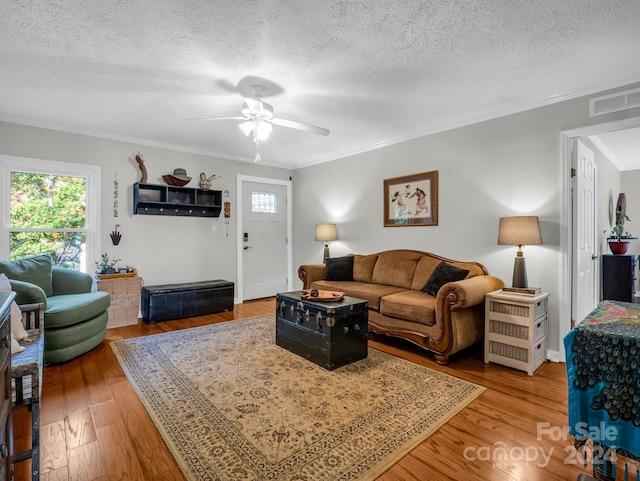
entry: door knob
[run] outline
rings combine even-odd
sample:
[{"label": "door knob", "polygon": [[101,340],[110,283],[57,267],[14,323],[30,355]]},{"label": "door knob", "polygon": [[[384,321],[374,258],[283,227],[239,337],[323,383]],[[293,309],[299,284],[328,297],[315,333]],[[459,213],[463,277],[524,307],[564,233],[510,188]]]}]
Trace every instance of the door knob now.
[{"label": "door knob", "polygon": [[253,247],[245,245],[243,248],[244,250],[248,250],[248,249]]}]

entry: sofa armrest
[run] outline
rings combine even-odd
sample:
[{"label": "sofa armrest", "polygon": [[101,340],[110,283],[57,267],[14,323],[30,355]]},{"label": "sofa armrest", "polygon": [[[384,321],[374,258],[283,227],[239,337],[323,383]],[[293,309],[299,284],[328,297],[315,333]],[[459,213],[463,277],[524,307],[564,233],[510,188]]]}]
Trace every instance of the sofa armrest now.
[{"label": "sofa armrest", "polygon": [[311,265],[301,265],[298,270],[298,275],[299,279],[303,282],[303,289],[309,288],[310,284],[315,281],[324,279],[325,271],[325,264],[313,264]]},{"label": "sofa armrest", "polygon": [[52,278],[53,294],[56,295],[79,294],[91,292],[93,287],[93,278],[88,274],[70,269],[66,269],[57,267],[52,267]]},{"label": "sofa armrest", "polygon": [[[483,303],[485,294],[503,288],[505,283],[500,279],[490,275],[480,275],[459,281],[447,283],[439,290],[436,300],[436,311],[440,308],[447,306],[452,310],[463,309]],[[452,298],[452,293],[455,298],[455,302],[451,302]]]},{"label": "sofa armrest", "polygon": [[33,304],[24,304],[18,306],[22,314],[22,324],[26,331],[33,331],[44,332],[44,305],[41,303],[35,303]]},{"label": "sofa armrest", "polygon": [[483,306],[485,294],[504,287],[504,282],[499,278],[488,275],[481,275],[459,281],[447,283],[438,291],[435,304],[435,317],[436,325],[442,330],[439,339],[428,339],[428,348],[440,354],[436,354],[436,360],[441,363],[445,363],[450,353],[454,353],[481,338],[484,322],[484,313]]},{"label": "sofa armrest", "polygon": [[44,290],[37,285],[22,281],[9,279],[12,290],[16,292],[16,296],[15,300],[18,305],[25,304],[37,304],[42,303],[46,311],[47,305],[47,298]]}]

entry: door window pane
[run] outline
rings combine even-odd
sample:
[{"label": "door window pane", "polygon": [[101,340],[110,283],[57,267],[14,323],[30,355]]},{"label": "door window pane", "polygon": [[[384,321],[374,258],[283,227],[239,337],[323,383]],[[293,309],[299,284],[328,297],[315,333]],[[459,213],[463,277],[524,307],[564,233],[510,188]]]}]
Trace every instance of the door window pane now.
[{"label": "door window pane", "polygon": [[252,212],[257,213],[269,213],[278,214],[278,196],[276,192],[257,192],[253,191],[251,199],[252,205]]}]

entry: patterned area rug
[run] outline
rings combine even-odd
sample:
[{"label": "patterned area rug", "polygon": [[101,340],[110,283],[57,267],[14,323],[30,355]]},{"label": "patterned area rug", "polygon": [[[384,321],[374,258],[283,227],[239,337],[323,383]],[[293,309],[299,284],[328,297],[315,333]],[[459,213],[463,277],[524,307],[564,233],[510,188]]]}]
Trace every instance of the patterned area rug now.
[{"label": "patterned area rug", "polygon": [[477,397],[484,388],[371,349],[368,358],[332,371],[328,371],[275,345],[275,316],[258,317],[110,343],[125,372],[188,480],[247,480],[302,481],[373,480]]}]

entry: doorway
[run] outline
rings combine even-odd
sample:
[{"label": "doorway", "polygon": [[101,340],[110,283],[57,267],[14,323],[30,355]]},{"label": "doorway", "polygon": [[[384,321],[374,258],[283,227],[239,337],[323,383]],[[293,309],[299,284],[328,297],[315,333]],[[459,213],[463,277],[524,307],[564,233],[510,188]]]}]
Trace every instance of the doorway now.
[{"label": "doorway", "polygon": [[572,230],[573,220],[573,201],[571,169],[574,150],[573,145],[579,138],[614,131],[640,127],[640,117],[594,125],[561,132],[561,158],[563,194],[562,199],[560,239],[561,266],[559,284],[560,288],[559,299],[559,356],[557,360],[563,362],[566,358],[563,341],[564,337],[571,330],[572,306],[577,302],[573,295],[573,280],[574,266],[573,257],[576,249],[575,242],[575,237]]},{"label": "doorway", "polygon": [[292,210],[289,200],[291,196],[291,182],[274,179],[245,176],[237,176],[238,217],[237,232],[237,300],[241,301],[273,296],[279,292],[293,290],[292,267],[291,222]]}]

